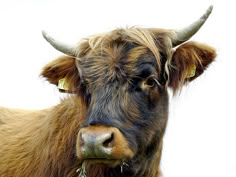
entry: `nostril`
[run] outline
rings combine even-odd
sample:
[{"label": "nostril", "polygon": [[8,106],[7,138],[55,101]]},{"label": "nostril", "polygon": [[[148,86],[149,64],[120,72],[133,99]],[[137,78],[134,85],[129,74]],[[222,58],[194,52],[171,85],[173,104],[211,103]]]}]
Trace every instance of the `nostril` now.
[{"label": "nostril", "polygon": [[110,137],[107,138],[103,143],[103,147],[108,148],[112,147],[113,145],[114,135],[115,134],[111,133]]}]

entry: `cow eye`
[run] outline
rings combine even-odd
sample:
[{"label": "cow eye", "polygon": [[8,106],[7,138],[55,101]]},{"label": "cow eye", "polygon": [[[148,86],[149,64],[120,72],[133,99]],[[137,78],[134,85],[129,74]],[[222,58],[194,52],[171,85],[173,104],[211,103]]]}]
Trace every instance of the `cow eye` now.
[{"label": "cow eye", "polygon": [[137,81],[137,85],[135,84],[132,85],[136,87],[133,87],[136,92],[140,92],[145,91],[156,88],[162,88],[161,84],[159,82],[155,77],[151,76],[143,80],[139,81]]},{"label": "cow eye", "polygon": [[157,81],[158,80],[153,77],[148,77],[147,79],[143,81],[141,87],[143,90],[153,88],[157,86],[159,82]]},{"label": "cow eye", "polygon": [[145,81],[143,82],[145,83],[143,83],[145,87],[147,87],[152,88],[156,86],[156,84],[157,84],[155,79],[153,78],[149,78]]}]

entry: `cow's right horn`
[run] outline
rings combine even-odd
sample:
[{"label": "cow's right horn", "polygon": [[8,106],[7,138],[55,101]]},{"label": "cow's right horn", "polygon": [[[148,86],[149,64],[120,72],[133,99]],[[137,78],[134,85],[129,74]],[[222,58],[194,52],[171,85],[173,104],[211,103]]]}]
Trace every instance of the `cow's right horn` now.
[{"label": "cow's right horn", "polygon": [[190,25],[182,29],[178,30],[175,31],[175,35],[173,40],[172,41],[172,46],[174,47],[181,44],[182,43],[188,40],[189,39],[198,31],[208,18],[212,11],[213,7],[214,6],[210,6],[207,10],[201,17],[201,18],[196,21]]},{"label": "cow's right horn", "polygon": [[67,55],[72,56],[76,56],[76,51],[74,46],[72,46],[65,44],[60,41],[56,40],[50,36],[44,31],[42,31],[42,34],[45,39],[57,50]]}]

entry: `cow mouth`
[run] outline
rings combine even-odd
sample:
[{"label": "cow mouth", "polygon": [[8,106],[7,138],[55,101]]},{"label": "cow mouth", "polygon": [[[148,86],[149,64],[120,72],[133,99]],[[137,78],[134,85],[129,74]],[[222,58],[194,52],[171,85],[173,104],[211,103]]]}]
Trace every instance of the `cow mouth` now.
[{"label": "cow mouth", "polygon": [[112,167],[120,166],[126,164],[126,160],[124,159],[113,159],[97,158],[87,158],[89,159],[84,159],[83,162],[84,163],[91,165],[101,165],[105,166]]}]

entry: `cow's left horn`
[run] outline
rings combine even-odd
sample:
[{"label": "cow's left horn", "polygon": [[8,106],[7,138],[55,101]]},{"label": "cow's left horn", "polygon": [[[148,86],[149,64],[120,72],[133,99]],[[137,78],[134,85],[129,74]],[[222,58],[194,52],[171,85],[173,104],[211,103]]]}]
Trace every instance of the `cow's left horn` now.
[{"label": "cow's left horn", "polygon": [[42,34],[45,39],[57,50],[62,52],[63,53],[67,55],[74,56],[76,56],[76,51],[74,47],[63,43],[60,41],[56,40],[50,36],[44,31],[42,31]]},{"label": "cow's left horn", "polygon": [[199,19],[190,25],[180,30],[176,30],[175,33],[174,39],[172,41],[172,46],[174,47],[181,44],[182,43],[188,40],[189,39],[198,31],[208,18],[212,11],[213,7],[214,6],[210,6],[207,10],[204,15],[202,15],[200,19]]}]

